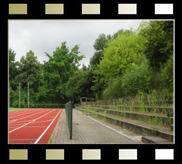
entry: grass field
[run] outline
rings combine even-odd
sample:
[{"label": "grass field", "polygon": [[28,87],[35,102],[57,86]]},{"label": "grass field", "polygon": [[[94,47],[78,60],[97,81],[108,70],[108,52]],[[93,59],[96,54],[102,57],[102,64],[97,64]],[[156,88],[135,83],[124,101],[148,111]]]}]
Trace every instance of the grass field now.
[{"label": "grass field", "polygon": [[13,111],[22,110],[26,108],[17,108],[9,107],[9,111]]}]

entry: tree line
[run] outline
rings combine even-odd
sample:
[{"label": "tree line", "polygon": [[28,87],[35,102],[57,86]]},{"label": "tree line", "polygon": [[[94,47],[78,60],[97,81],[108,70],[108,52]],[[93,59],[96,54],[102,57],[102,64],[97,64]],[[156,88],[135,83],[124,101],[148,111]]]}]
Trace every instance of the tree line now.
[{"label": "tree line", "polygon": [[32,50],[26,53],[26,55],[21,57],[20,61],[15,61],[16,52],[9,48],[9,75],[10,105],[13,106],[18,106],[19,100],[19,84],[21,84],[21,105],[26,107],[27,101],[27,84],[29,81],[30,89],[30,104],[35,104],[40,103],[44,104],[51,103],[64,103],[71,99],[78,103],[81,97],[90,97],[98,99],[112,99],[135,96],[139,93],[150,93],[154,91],[161,92],[173,93],[173,21],[154,21],[146,22],[142,22],[137,30],[130,29],[126,30],[122,29],[111,35],[101,34],[96,39],[93,45],[94,49],[94,53],[89,62],[88,66],[78,64],[84,57],[84,55],[80,55],[79,46],[75,45],[71,50],[67,47],[66,42],[61,43],[61,46],[56,48],[52,55],[45,53],[49,60],[41,64]]}]

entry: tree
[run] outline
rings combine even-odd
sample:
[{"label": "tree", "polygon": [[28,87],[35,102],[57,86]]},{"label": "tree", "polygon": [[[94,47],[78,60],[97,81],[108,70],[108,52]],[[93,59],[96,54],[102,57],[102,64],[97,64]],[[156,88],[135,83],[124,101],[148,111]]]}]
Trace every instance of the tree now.
[{"label": "tree", "polygon": [[107,37],[105,34],[100,34],[96,40],[95,41],[93,46],[96,51],[104,51],[102,50],[106,47]]},{"label": "tree", "polygon": [[20,62],[17,63],[18,67],[19,73],[16,77],[16,82],[18,83],[16,84],[21,83],[22,90],[23,89],[27,88],[28,81],[31,87],[32,86],[34,89],[34,91],[38,91],[39,83],[41,72],[41,68],[40,63],[37,59],[37,58],[32,50],[31,50],[25,54],[27,55],[22,57],[21,56]]},{"label": "tree", "polygon": [[173,93],[173,83],[174,85],[173,78],[173,72],[174,74],[173,65],[173,56],[170,56],[166,63],[164,65],[161,71],[161,86],[162,84],[161,88],[162,88],[166,89],[165,88],[171,93]]},{"label": "tree", "polygon": [[97,67],[98,68],[92,69],[93,78],[92,82],[93,80],[93,86],[91,88],[92,91],[94,91],[96,99],[98,100],[101,99],[101,95],[103,90],[106,86],[106,80],[104,76],[101,72],[99,68]]},{"label": "tree", "polygon": [[102,74],[108,78],[112,77],[116,77],[117,75],[121,75],[125,73],[127,69],[131,66],[131,64],[140,58],[142,58],[141,57],[143,53],[145,39],[141,36],[139,36],[135,33],[130,34],[130,33],[126,32],[128,33],[118,34],[118,35],[115,40],[114,40],[108,44],[108,47],[104,49],[103,55],[104,55],[99,65],[99,67],[101,71]]},{"label": "tree", "polygon": [[166,62],[173,53],[173,21],[150,21],[147,26],[145,25],[143,29],[140,30],[139,35],[141,35],[145,37],[147,41],[145,44],[145,52],[144,52],[149,61],[150,66],[156,71],[160,71],[162,65],[166,63]]},{"label": "tree", "polygon": [[112,40],[116,39],[118,35],[127,34],[128,36],[132,34],[133,33],[132,28],[130,30],[126,30],[122,29],[119,30],[111,36],[111,40]]},{"label": "tree", "polygon": [[67,101],[70,98],[68,94],[67,87],[67,83],[70,77],[73,76],[74,72],[78,70],[79,65],[79,61],[85,56],[81,55],[79,57],[79,47],[80,46],[76,45],[69,51],[68,47],[66,47],[66,42],[62,42],[61,47],[57,47],[52,56],[47,53],[45,54],[48,56],[49,60],[46,62],[44,62],[43,69],[43,75],[42,84],[40,88],[39,89],[39,99],[49,102],[53,102],[58,103]]},{"label": "tree", "polygon": [[91,88],[93,85],[93,75],[92,71],[89,67],[83,66],[82,68],[76,71],[75,72],[72,77],[70,77],[68,82],[67,85],[67,90],[68,90],[70,95],[69,96],[73,98],[75,101],[79,101],[80,99],[80,97],[93,97],[93,90],[92,92]]},{"label": "tree", "polygon": [[11,89],[15,90],[16,89],[16,85],[14,83],[15,78],[17,75],[18,74],[17,63],[15,60],[16,53],[10,48],[9,51],[9,81],[11,88]]},{"label": "tree", "polygon": [[149,66],[148,61],[146,58],[144,58],[141,63],[142,64],[132,63],[132,65],[125,73],[122,77],[119,78],[121,79],[120,83],[123,96],[135,96],[139,91],[145,93],[149,93],[150,90],[154,89],[153,86],[152,84],[151,86],[151,81],[153,77],[152,71]]},{"label": "tree", "polygon": [[95,94],[95,97],[98,99],[100,99],[101,93],[103,89],[105,86],[105,80],[103,75],[102,75],[100,70],[98,66],[99,65],[101,60],[102,60],[104,50],[107,46],[108,42],[112,41],[111,40],[111,36],[110,35],[106,36],[105,34],[100,34],[96,40],[95,41],[93,46],[95,50],[95,52],[93,56],[90,60],[90,64],[93,77],[93,84],[91,88],[91,92],[92,90]]}]

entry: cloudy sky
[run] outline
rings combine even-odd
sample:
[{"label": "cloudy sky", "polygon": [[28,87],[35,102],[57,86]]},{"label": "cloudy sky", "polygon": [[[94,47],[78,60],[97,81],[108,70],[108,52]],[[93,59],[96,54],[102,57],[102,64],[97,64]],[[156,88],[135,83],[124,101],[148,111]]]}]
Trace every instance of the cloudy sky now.
[{"label": "cloudy sky", "polygon": [[9,48],[11,48],[15,51],[16,55],[15,61],[19,61],[21,57],[26,55],[29,50],[32,50],[37,57],[40,62],[47,61],[48,59],[45,54],[47,51],[51,56],[57,47],[62,45],[60,44],[65,41],[67,42],[67,47],[72,48],[77,44],[80,46],[80,55],[84,55],[86,57],[79,63],[88,65],[90,59],[94,53],[93,45],[98,36],[103,33],[107,35],[116,33],[119,29],[131,29],[129,28],[137,29],[142,20],[9,20]]}]

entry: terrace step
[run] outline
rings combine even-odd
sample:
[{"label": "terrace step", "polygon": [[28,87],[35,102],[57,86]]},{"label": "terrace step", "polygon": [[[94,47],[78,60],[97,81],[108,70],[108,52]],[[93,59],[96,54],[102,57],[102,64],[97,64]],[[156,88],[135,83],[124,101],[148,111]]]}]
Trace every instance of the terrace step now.
[{"label": "terrace step", "polygon": [[[131,109],[135,111],[146,111],[148,113],[162,113],[160,114],[165,113],[173,112],[173,108],[172,107],[168,107],[152,106],[127,106],[121,105],[123,106],[118,106],[117,110],[118,108],[118,110]],[[116,106],[102,105],[93,105],[90,107],[94,107],[106,109],[115,108],[116,110]]]},{"label": "terrace step", "polygon": [[[173,131],[172,131],[167,127],[157,125],[153,125],[136,120],[131,120],[126,118],[122,118],[120,117],[107,114],[102,114],[97,112],[89,111],[89,113],[97,115],[97,117],[103,119],[103,118],[112,123],[115,123],[123,128],[125,128],[133,131],[139,134],[146,135],[156,136],[160,137],[164,139],[171,140],[172,142],[173,138]],[[84,109],[78,108],[76,109],[83,111],[84,113]]]},{"label": "terrace step", "polygon": [[[149,101],[151,102],[147,101],[141,101],[143,102],[135,101],[128,102],[126,103],[124,101],[123,105],[126,104],[129,104],[127,105],[132,104],[133,104],[137,105],[138,103],[138,105],[142,103],[146,105],[152,105],[150,104],[155,105],[164,105],[162,104],[172,105],[173,103],[173,101],[168,101],[162,100],[164,101]],[[116,102],[116,104],[117,104],[117,103]],[[118,102],[118,104],[119,104],[119,103]]]},{"label": "terrace step", "polygon": [[161,144],[171,144],[173,143],[165,139],[159,137],[149,136],[142,136],[142,142],[147,143]]},{"label": "terrace step", "polygon": [[87,102],[87,104],[92,104],[90,105],[98,103],[100,105],[119,105],[123,104],[121,105],[128,104],[126,105],[132,104],[136,104],[134,105],[139,104],[140,104],[142,103],[146,105],[150,105],[152,104],[159,105],[168,104],[166,105],[171,105],[173,104],[173,100],[165,100],[153,101],[155,100],[151,101],[141,101],[143,102],[134,100],[130,100],[128,101],[121,101],[123,102],[119,101],[107,101],[93,102]]},{"label": "terrace step", "polygon": [[108,114],[115,115],[131,119],[143,121],[141,122],[147,122],[151,121],[151,123],[154,119],[157,123],[157,124],[161,124],[161,125],[170,127],[170,126],[173,121],[173,117],[169,118],[166,116],[159,114],[157,114],[157,117],[155,114],[147,113],[142,113],[130,111],[121,111],[109,109],[95,108],[96,112],[102,112],[102,114],[105,110],[107,113]]}]

